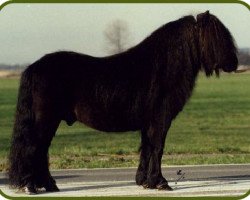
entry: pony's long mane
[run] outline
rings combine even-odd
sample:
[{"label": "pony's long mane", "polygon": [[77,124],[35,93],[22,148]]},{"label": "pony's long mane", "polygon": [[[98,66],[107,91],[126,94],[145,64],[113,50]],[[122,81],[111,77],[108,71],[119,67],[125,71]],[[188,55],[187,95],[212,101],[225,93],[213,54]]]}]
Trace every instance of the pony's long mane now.
[{"label": "pony's long mane", "polygon": [[[208,11],[205,13],[197,16],[197,23],[199,31],[199,40],[201,55],[200,54],[202,66],[207,76],[211,76],[214,70],[218,76],[219,74],[219,69],[229,65],[237,66],[238,61],[236,56],[237,50],[234,40],[231,34],[227,28],[221,23],[217,17],[211,14]],[[229,59],[231,54],[233,60]]]}]

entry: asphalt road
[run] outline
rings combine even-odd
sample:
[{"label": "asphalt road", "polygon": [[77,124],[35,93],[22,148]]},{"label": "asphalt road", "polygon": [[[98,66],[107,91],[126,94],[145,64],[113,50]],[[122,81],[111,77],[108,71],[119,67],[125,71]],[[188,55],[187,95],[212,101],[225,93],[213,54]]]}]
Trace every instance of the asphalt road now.
[{"label": "asphalt road", "polygon": [[[171,166],[163,168],[163,174],[169,182],[169,185],[175,190],[171,191],[161,191],[154,189],[145,189],[142,187],[136,185],[134,179],[136,171],[136,168],[95,169],[65,170],[52,171],[52,174],[55,179],[60,190],[60,192],[54,193],[46,193],[42,191],[39,192],[38,196],[155,196],[233,196],[238,196],[243,195],[250,190],[250,164],[246,164],[242,165],[217,165],[195,166]],[[10,190],[7,185],[7,179],[3,173],[0,173],[0,189],[6,194],[12,196],[22,196],[25,195],[14,190]],[[180,169],[183,176],[176,174]]]}]

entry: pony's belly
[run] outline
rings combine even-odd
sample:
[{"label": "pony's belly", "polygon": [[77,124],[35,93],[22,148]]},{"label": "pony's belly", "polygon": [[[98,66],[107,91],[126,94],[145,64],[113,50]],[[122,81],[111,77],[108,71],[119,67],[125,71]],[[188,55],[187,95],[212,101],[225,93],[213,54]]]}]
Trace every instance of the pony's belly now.
[{"label": "pony's belly", "polygon": [[79,118],[78,121],[92,128],[100,131],[109,132],[122,132],[131,131],[135,131],[140,129],[139,126],[136,125],[131,123],[127,123],[121,122],[117,123],[117,121],[105,120],[103,118],[97,119],[98,118],[93,119]]},{"label": "pony's belly", "polygon": [[132,117],[127,117],[122,114],[122,113],[119,115],[115,115],[111,113],[104,113],[96,111],[90,110],[84,110],[86,111],[80,110],[76,110],[75,114],[76,114],[77,121],[78,121],[92,128],[100,131],[109,132],[118,132],[135,131],[141,129],[139,120],[133,119],[130,118]]}]

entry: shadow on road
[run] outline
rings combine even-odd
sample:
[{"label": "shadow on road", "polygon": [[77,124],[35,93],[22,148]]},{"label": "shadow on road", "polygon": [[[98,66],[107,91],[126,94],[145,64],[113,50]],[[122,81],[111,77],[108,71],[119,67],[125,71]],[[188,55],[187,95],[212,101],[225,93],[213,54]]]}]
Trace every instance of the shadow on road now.
[{"label": "shadow on road", "polygon": [[192,181],[198,181],[213,180],[229,180],[227,181],[234,180],[250,180],[250,175],[237,175],[233,176],[221,176],[213,177],[197,178],[192,178],[188,179],[188,178],[185,180]]},{"label": "shadow on road", "polygon": [[[133,186],[137,185],[133,182],[124,182],[126,183],[112,184],[113,183],[109,184],[105,184],[99,185],[93,186],[95,185],[87,186],[83,186],[75,187],[60,189],[60,192],[70,192],[83,191],[99,189],[111,188],[120,187]],[[48,193],[45,191],[39,191],[40,194],[44,193]]]},{"label": "shadow on road", "polygon": [[8,184],[8,178],[0,178],[0,185],[4,185]]}]

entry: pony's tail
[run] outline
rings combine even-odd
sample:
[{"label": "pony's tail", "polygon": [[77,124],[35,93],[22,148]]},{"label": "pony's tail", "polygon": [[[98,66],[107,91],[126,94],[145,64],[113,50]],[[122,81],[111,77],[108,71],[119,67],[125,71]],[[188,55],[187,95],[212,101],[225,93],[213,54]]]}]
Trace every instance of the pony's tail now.
[{"label": "pony's tail", "polygon": [[32,101],[33,103],[32,94],[32,89],[33,85],[32,77],[33,73],[32,66],[29,66],[23,73],[21,77],[16,112],[12,138],[9,157],[9,166],[8,173],[9,177],[10,185],[14,187],[22,187],[26,185],[31,177],[33,173],[32,160],[32,156],[35,150],[34,145],[34,135],[33,130],[35,119],[34,114],[32,111]]}]

